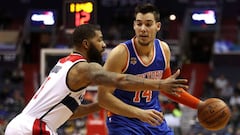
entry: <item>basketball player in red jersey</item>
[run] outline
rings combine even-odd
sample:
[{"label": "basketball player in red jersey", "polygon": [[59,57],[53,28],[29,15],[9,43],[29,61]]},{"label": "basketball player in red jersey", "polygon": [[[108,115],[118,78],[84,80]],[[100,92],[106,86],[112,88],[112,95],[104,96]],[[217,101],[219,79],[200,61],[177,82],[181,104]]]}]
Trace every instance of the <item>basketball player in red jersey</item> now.
[{"label": "basketball player in red jersey", "polygon": [[[137,76],[156,80],[163,79],[171,75],[170,62],[170,50],[168,44],[156,38],[156,33],[161,29],[160,15],[157,9],[151,4],[144,4],[136,7],[135,12],[135,19],[133,25],[135,36],[129,40],[116,46],[110,53],[105,63],[104,68],[109,71],[120,73],[133,74]],[[125,90],[112,87],[106,87],[102,85],[99,87],[98,96],[99,105],[106,109],[109,111],[107,120],[107,124],[109,135],[113,135],[117,133],[119,135],[173,135],[174,133],[168,126],[165,120],[161,121],[161,124],[157,123],[152,119],[149,119],[149,114],[146,110],[154,110],[158,112],[162,111],[159,101],[159,91],[155,91],[151,89],[139,91],[125,91]],[[183,90],[181,93],[167,93],[161,90],[161,94],[163,94],[177,102],[192,108],[196,109],[201,101]]]},{"label": "basketball player in red jersey", "polygon": [[[102,32],[98,26],[89,24],[84,24],[77,27],[73,33],[73,41],[74,47],[73,51],[69,56],[59,59],[59,60],[40,87],[21,113],[11,120],[5,131],[5,135],[55,135],[57,134],[56,130],[69,119],[78,118],[87,114],[101,110],[97,103],[84,106],[80,104],[85,92],[85,88],[89,85],[104,85],[112,87],[116,87],[129,90],[153,89],[164,90],[169,93],[174,93],[179,91],[176,87],[181,87],[185,89],[189,86],[186,85],[187,80],[183,79],[175,79],[179,75],[179,71],[172,76],[166,79],[160,80],[153,80],[140,78],[132,75],[114,73],[105,71],[99,63],[101,63],[101,54],[106,46],[103,40]],[[162,119],[162,114],[156,111],[151,111],[152,115],[151,118],[157,121]]]}]

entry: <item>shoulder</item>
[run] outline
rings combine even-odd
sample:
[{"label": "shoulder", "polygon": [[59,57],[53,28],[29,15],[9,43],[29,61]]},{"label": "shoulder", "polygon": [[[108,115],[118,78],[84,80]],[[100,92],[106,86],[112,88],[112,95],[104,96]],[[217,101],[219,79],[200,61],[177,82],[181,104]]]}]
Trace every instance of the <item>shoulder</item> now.
[{"label": "shoulder", "polygon": [[112,49],[111,53],[116,54],[122,54],[126,53],[127,48],[125,44],[123,43],[118,44],[115,48]]},{"label": "shoulder", "polygon": [[109,55],[107,59],[107,60],[111,59],[120,58],[124,58],[127,54],[128,50],[127,52],[127,46],[126,48],[125,44],[122,43],[118,45],[110,51]]},{"label": "shoulder", "polygon": [[164,41],[158,40],[160,41],[160,45],[162,49],[162,50],[167,57],[170,57],[171,54],[170,49],[168,44]]},{"label": "shoulder", "polygon": [[160,40],[161,47],[162,47],[164,51],[170,51],[169,45],[164,41],[162,41]]},{"label": "shoulder", "polygon": [[103,70],[103,69],[101,65],[97,63],[79,62],[72,67],[68,73],[67,78],[67,83],[70,89],[71,88],[73,90],[77,90],[82,87],[86,87],[88,84],[92,83],[92,81],[94,77],[94,73],[99,71]]},{"label": "shoulder", "polygon": [[105,69],[118,72],[123,71],[121,70],[125,67],[128,57],[128,52],[126,47],[124,43],[123,45],[122,43],[116,46],[116,47],[112,49],[108,56],[106,61],[104,65]]}]

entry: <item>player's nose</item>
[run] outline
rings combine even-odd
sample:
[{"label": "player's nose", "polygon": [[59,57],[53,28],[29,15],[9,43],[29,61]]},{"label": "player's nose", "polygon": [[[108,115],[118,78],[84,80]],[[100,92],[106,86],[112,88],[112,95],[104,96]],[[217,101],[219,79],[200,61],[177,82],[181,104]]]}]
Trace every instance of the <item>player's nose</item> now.
[{"label": "player's nose", "polygon": [[141,31],[144,32],[146,31],[146,26],[144,25],[143,24],[140,28]]},{"label": "player's nose", "polygon": [[106,48],[106,43],[104,41],[102,44],[102,48]]}]

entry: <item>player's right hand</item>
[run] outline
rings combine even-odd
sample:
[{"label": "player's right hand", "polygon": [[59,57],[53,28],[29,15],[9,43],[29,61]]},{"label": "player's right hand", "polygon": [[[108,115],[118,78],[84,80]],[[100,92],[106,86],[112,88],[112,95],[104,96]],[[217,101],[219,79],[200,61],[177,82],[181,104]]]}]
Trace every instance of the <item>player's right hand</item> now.
[{"label": "player's right hand", "polygon": [[139,113],[137,118],[142,121],[150,124],[151,125],[156,126],[161,124],[164,118],[163,115],[163,113],[156,110],[152,109],[145,110],[141,109],[140,113]]}]

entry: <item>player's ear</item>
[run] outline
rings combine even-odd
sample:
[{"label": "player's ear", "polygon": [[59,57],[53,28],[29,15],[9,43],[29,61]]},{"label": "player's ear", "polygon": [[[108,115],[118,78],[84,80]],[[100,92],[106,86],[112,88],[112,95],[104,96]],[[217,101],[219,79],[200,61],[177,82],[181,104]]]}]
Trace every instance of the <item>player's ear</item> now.
[{"label": "player's ear", "polygon": [[135,19],[133,22],[133,26],[132,24],[134,31],[135,29],[136,23]]},{"label": "player's ear", "polygon": [[157,22],[157,31],[160,31],[161,27],[161,22]]},{"label": "player's ear", "polygon": [[88,49],[89,47],[89,43],[87,39],[84,39],[82,42],[84,48]]}]

